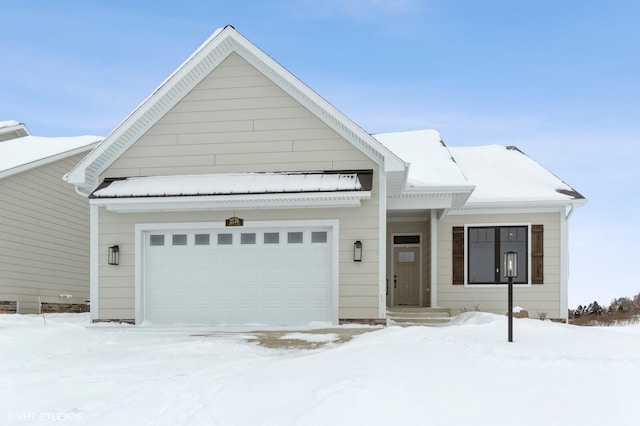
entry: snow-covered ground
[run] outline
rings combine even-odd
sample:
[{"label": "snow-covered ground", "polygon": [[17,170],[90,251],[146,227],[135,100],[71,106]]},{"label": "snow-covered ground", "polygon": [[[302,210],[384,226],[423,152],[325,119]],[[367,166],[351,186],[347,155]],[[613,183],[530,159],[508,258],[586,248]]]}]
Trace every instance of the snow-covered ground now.
[{"label": "snow-covered ground", "polygon": [[[530,320],[514,320],[514,343],[506,343],[507,325],[505,317],[475,312],[459,315],[449,327],[390,327],[363,334],[344,344],[333,343],[335,335],[326,336],[327,346],[313,350],[269,349],[248,340],[245,333],[210,333],[207,327],[158,328],[153,326],[91,325],[85,314],[48,315],[46,327],[40,316],[0,315],[0,424],[181,425],[504,425],[638,424],[637,391],[640,380],[640,326],[590,328]],[[295,337],[303,338],[306,334],[296,329]]]}]

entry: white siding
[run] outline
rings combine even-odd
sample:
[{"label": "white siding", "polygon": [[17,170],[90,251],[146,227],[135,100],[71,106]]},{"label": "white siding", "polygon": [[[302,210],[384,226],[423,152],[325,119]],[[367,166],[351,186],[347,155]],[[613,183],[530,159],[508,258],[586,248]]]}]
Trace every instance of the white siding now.
[{"label": "white siding", "polygon": [[438,306],[451,308],[454,315],[464,310],[474,310],[476,306],[481,311],[503,314],[507,313],[507,293],[506,286],[500,288],[477,286],[472,288],[461,285],[452,285],[452,227],[457,226],[486,224],[521,223],[540,224],[544,225],[544,284],[535,284],[525,287],[514,286],[514,305],[522,307],[529,312],[530,317],[537,318],[539,313],[545,312],[549,318],[561,318],[567,315],[560,312],[561,279],[560,268],[560,252],[561,244],[560,221],[562,212],[556,213],[518,214],[446,216],[438,223]]},{"label": "white siding", "polygon": [[[85,154],[81,154],[8,177],[0,180],[0,300],[19,301],[20,313],[36,313],[38,308],[36,290],[39,289],[43,302],[56,303],[84,303],[89,297],[89,207],[87,199],[76,194],[73,187],[62,180],[62,176],[77,164]],[[72,299],[62,299],[59,294],[72,294]]]},{"label": "white siding", "polygon": [[[327,209],[254,210],[235,212],[247,221],[338,219],[340,228],[339,243],[339,317],[346,319],[373,319],[379,317],[378,242],[379,213],[377,176],[379,171],[373,162],[236,54],[232,54],[113,164],[101,177],[145,176],[181,174],[274,171],[301,171],[355,169],[374,169],[374,186],[371,200],[363,201],[361,208]],[[134,291],[135,281],[135,251],[134,228],[136,223],[201,222],[221,221],[234,215],[234,211],[171,213],[110,213],[101,208],[99,216],[99,319],[133,319],[135,315]],[[106,261],[107,247],[114,244],[120,245],[121,259],[119,266],[109,266]],[[364,247],[364,260],[360,263],[352,262],[354,240],[362,240]]]}]

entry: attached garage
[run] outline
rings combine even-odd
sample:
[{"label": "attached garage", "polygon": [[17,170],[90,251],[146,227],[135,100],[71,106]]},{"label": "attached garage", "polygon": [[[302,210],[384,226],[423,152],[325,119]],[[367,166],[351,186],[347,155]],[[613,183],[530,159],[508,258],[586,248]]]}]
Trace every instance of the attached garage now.
[{"label": "attached garage", "polygon": [[139,247],[142,257],[139,281],[137,322],[146,321],[153,323],[254,324],[283,325],[302,324],[315,321],[334,322],[337,315],[334,263],[335,252],[333,226],[311,226],[303,222],[296,225],[282,226],[266,226],[258,224],[247,227],[197,227],[193,224],[179,226],[168,224],[143,226],[139,231]]}]

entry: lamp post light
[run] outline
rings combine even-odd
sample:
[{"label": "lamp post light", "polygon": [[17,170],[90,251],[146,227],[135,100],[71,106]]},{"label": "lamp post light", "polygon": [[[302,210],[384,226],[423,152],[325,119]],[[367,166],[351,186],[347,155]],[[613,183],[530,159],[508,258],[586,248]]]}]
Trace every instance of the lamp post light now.
[{"label": "lamp post light", "polygon": [[504,253],[504,265],[503,267],[504,275],[508,280],[508,342],[513,342],[513,279],[518,275],[517,266],[517,259],[518,253],[512,251]]}]

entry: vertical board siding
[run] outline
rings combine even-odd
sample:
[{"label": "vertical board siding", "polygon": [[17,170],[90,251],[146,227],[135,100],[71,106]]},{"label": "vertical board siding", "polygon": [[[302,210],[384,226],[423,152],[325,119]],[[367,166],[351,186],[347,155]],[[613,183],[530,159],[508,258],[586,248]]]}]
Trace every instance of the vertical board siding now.
[{"label": "vertical board siding", "polygon": [[[101,179],[112,177],[243,172],[304,171],[353,169],[374,169],[374,174],[378,176],[377,166],[363,154],[318,118],[236,54],[232,54],[174,107],[102,174]],[[361,207],[340,209],[236,210],[235,214],[249,221],[338,219],[340,228],[339,243],[339,317],[353,319],[378,319],[378,234],[379,220],[378,185],[374,178],[372,199],[363,201]],[[133,292],[135,285],[135,223],[220,222],[234,215],[233,211],[143,213],[110,213],[101,208],[99,214],[99,247],[100,319],[135,319],[135,302]],[[120,245],[120,264],[117,268],[106,264],[107,247],[114,244]],[[364,247],[363,262],[352,262],[354,240],[362,240]]]},{"label": "vertical board siding", "polygon": [[[89,297],[89,207],[87,199],[75,193],[73,186],[64,182],[61,177],[74,167],[85,154],[75,156],[14,175],[0,180],[0,301],[18,301],[20,313],[38,313],[38,303],[35,289],[39,289],[43,303],[84,303]],[[59,294],[72,294],[72,299],[62,299]]]},{"label": "vertical board siding", "polygon": [[468,225],[512,223],[529,223],[533,225],[544,225],[544,284],[524,287],[514,286],[514,304],[527,310],[531,318],[537,318],[540,313],[546,313],[549,318],[562,318],[563,314],[560,310],[560,293],[561,289],[560,262],[560,221],[562,212],[554,213],[519,214],[448,216],[438,222],[438,305],[452,309],[454,315],[462,311],[478,309],[503,315],[507,310],[507,294],[506,287],[491,287],[454,285],[452,276],[453,228]]}]

